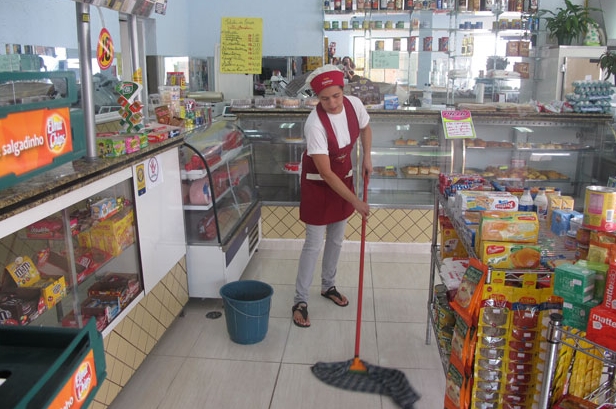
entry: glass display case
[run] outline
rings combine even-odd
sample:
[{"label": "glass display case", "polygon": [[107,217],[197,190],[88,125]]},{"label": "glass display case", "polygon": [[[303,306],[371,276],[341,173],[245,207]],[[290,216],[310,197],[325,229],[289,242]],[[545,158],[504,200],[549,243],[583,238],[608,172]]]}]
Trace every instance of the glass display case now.
[{"label": "glass display case", "polygon": [[[610,129],[611,117],[607,115],[561,114],[539,114],[531,112],[518,112],[517,107],[505,108],[488,112],[471,112],[477,139],[444,139],[440,111],[420,109],[412,110],[369,110],[373,132],[372,160],[375,171],[371,178],[369,188],[369,200],[372,205],[397,208],[424,206],[432,206],[434,198],[433,190],[440,172],[476,172],[505,186],[547,186],[560,188],[563,194],[581,198],[586,185],[598,183],[599,172],[606,157],[602,153],[607,145],[610,153],[613,137]],[[274,204],[299,202],[299,171],[293,169],[301,159],[301,154],[305,148],[303,133],[304,122],[310,111],[306,109],[291,110],[273,109],[268,110],[248,109],[235,109],[234,113],[254,148],[256,185],[264,202]],[[354,163],[358,163],[361,150],[359,145]],[[356,186],[356,191],[362,191],[361,186]]]},{"label": "glass display case", "polygon": [[515,190],[527,186],[532,188],[547,187],[560,189],[562,195],[572,196],[578,206],[583,206],[585,187],[595,184],[605,184],[606,180],[598,180],[606,140],[614,140],[610,129],[611,117],[606,115],[563,114],[541,115],[537,114],[521,115],[516,114],[507,116],[500,115],[474,114],[474,123],[477,139],[462,140],[461,154],[456,162],[462,172],[480,174],[501,188]]},{"label": "glass display case", "polygon": [[182,197],[185,224],[189,293],[190,297],[219,297],[218,289],[228,282],[237,280],[256,249],[260,240],[260,203],[255,186],[252,145],[247,144],[243,131],[231,122],[220,121],[188,133],[180,150],[180,170],[182,182]]},{"label": "glass display case", "polygon": [[7,325],[27,325],[82,328],[89,320],[95,320],[97,331],[103,331],[120,316],[127,306],[143,294],[140,254],[137,240],[132,177],[132,172],[128,169],[101,180],[94,185],[95,194],[88,188],[76,190],[65,196],[31,210],[38,215],[38,220],[27,217],[14,216],[1,222],[3,236],[0,240],[0,257],[3,267],[0,294],[0,323]]},{"label": "glass display case", "polygon": [[[374,171],[369,183],[369,200],[372,205],[387,207],[431,206],[433,188],[439,173],[451,169],[453,162],[452,143],[444,140],[438,112],[424,114],[419,111],[401,111],[369,110],[371,127],[373,131],[372,156]],[[306,109],[290,110],[275,109],[269,110],[245,109],[234,109],[239,125],[244,130],[254,149],[256,185],[263,201],[269,204],[299,202],[299,163],[306,146],[303,134],[304,123],[310,111]],[[362,191],[362,178],[358,176],[357,163],[361,163],[361,147],[359,143],[353,160],[357,192]]]}]

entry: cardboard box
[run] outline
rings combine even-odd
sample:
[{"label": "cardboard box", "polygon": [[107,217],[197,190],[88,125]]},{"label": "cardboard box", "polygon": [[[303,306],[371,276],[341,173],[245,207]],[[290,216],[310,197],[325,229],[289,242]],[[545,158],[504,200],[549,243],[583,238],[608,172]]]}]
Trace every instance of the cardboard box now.
[{"label": "cardboard box", "polygon": [[606,276],[605,289],[603,296],[603,301],[602,305],[609,309],[616,310],[616,266],[609,264]]},{"label": "cardboard box", "polygon": [[87,317],[94,316],[104,316],[107,323],[110,323],[121,311],[120,301],[118,297],[112,296],[97,296],[93,297],[89,297],[81,303],[81,310],[83,315]]},{"label": "cardboard box", "polygon": [[88,295],[91,297],[98,297],[109,296],[117,298],[121,308],[125,308],[141,289],[140,283],[136,274],[108,273],[101,280],[96,282],[88,288]]},{"label": "cardboard box", "polygon": [[90,231],[90,236],[91,246],[104,251],[114,256],[120,255],[124,249],[131,245],[135,241],[134,228],[134,214],[132,208],[125,208],[119,213],[94,226]]},{"label": "cardboard box", "polygon": [[467,252],[454,227],[450,220],[445,216],[439,216],[441,245],[440,248],[441,256],[442,258],[457,257],[467,257]]},{"label": "cardboard box", "polygon": [[616,311],[609,309],[602,305],[591,308],[587,327],[586,338],[590,341],[594,342],[609,349],[616,350]]},{"label": "cardboard box", "polygon": [[519,41],[508,41],[506,44],[506,56],[518,56],[520,55],[520,51],[519,47],[520,47]]},{"label": "cardboard box", "polygon": [[7,325],[26,325],[39,317],[46,309],[45,305],[41,297],[40,289],[35,288],[16,288],[8,290],[4,290],[0,292],[0,324]]},{"label": "cardboard box", "polygon": [[526,57],[530,56],[530,45],[531,45],[530,41],[519,41],[519,56]]},{"label": "cardboard box", "polygon": [[479,227],[479,240],[514,242],[523,243],[536,243],[539,236],[539,222],[536,212],[518,212],[496,211],[483,211],[481,221]]},{"label": "cardboard box", "polygon": [[[595,286],[594,299],[600,302],[604,301],[603,300],[606,287],[607,277],[607,273],[610,265],[584,260],[578,260],[575,264],[593,271],[595,272]],[[611,307],[605,306],[609,308]]]},{"label": "cardboard box", "polygon": [[554,294],[563,297],[565,301],[581,304],[588,302],[593,299],[595,288],[595,272],[591,270],[575,264],[564,263],[556,267],[554,274]]},{"label": "cardboard box", "polygon": [[530,67],[529,63],[525,62],[518,62],[514,63],[513,71],[518,73],[520,74],[520,78],[524,78],[525,79],[530,78]]},{"label": "cardboard box", "polygon": [[553,209],[550,214],[551,219],[547,219],[550,221],[550,229],[555,235],[560,236],[565,236],[570,229],[570,222],[573,217],[581,216],[581,213],[571,210]]},{"label": "cardboard box", "polygon": [[97,202],[93,203],[90,208],[91,210],[91,217],[96,220],[103,220],[108,217],[112,215],[118,211],[118,204],[116,198],[111,197],[102,199]]},{"label": "cardboard box", "polygon": [[481,250],[478,255],[482,262],[493,268],[504,269],[535,269],[541,266],[541,247],[537,245],[517,243],[486,241],[482,241],[480,246]]},{"label": "cardboard box", "polygon": [[41,297],[47,309],[51,309],[62,299],[66,296],[66,284],[64,275],[58,276],[42,277],[32,288],[39,288],[41,293]]},{"label": "cardboard box", "polygon": [[[40,278],[39,272],[34,262],[27,256],[16,257],[16,259],[6,266],[5,270],[18,287],[29,287],[36,283]],[[3,277],[3,286],[6,284],[6,273]]]},{"label": "cardboard box", "polygon": [[563,303],[563,325],[569,326],[577,329],[581,331],[586,331],[591,309],[599,305],[599,301],[593,299],[589,302],[583,303],[570,302],[565,300]]}]

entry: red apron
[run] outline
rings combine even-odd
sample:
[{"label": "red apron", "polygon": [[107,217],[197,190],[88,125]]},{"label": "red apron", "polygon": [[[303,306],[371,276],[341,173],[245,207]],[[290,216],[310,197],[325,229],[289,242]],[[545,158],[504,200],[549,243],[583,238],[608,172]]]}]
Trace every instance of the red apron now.
[{"label": "red apron", "polygon": [[[304,151],[302,159],[300,218],[305,223],[315,225],[324,225],[341,221],[346,219],[353,213],[354,207],[337,193],[321,178],[312,158]],[[345,184],[350,190],[354,192],[351,155],[360,132],[357,115],[350,101],[344,96],[344,104],[350,136],[350,143],[345,147],[341,149],[338,145],[337,139],[328,116],[320,103],[316,107],[318,116],[326,131],[327,135],[330,164],[332,170]]]}]

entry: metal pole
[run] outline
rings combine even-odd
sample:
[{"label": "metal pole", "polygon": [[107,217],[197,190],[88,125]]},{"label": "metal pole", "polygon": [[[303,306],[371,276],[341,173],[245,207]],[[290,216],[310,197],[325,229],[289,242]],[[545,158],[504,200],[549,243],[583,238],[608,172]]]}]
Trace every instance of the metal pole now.
[{"label": "metal pole", "polygon": [[549,405],[550,393],[554,374],[558,356],[558,346],[560,342],[562,334],[562,323],[563,317],[561,314],[553,313],[550,316],[550,321],[548,326],[547,337],[548,347],[545,371],[543,372],[541,393],[539,403],[539,409],[548,409]]},{"label": "metal pole", "polygon": [[431,247],[430,268],[429,286],[427,308],[427,319],[425,345],[429,345],[431,342],[431,332],[433,327],[432,322],[433,321],[432,314],[432,308],[434,301],[434,285],[436,270],[438,243],[437,245],[438,227],[438,217],[440,208],[439,203],[439,191],[437,185],[433,186],[434,197],[434,201],[432,235]]},{"label": "metal pole", "polygon": [[92,75],[92,57],[90,31],[90,5],[79,2],[75,2],[76,8],[77,26],[80,72],[81,94],[81,104],[84,112],[84,116],[86,145],[86,161],[94,161],[98,159],[95,138],[96,134],[95,121],[94,89]]}]

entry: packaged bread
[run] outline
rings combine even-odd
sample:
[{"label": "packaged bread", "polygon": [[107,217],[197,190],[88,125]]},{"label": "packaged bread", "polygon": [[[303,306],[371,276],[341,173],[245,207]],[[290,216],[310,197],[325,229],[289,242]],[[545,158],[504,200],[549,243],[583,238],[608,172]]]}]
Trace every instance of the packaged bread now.
[{"label": "packaged bread", "polygon": [[493,241],[523,243],[537,243],[539,232],[539,221],[536,213],[532,212],[511,212],[494,210],[492,211],[486,211],[482,212],[481,220],[479,226],[479,237],[481,241]]}]

